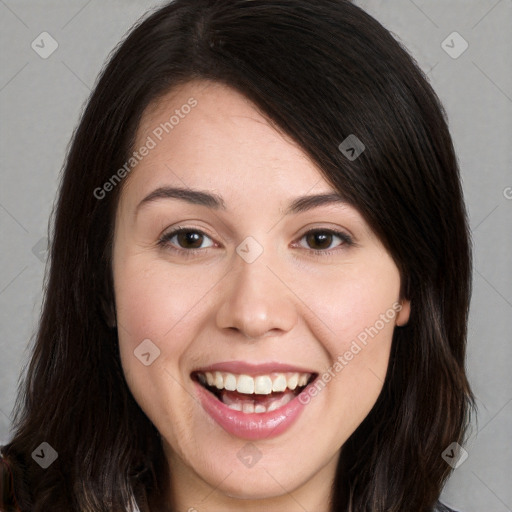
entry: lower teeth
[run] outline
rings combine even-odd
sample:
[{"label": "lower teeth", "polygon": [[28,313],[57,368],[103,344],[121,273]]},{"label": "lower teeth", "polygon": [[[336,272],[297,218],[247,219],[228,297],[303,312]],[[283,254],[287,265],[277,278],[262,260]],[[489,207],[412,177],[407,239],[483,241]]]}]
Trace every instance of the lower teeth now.
[{"label": "lower teeth", "polygon": [[247,413],[262,413],[274,411],[290,402],[295,396],[292,392],[283,393],[283,396],[272,400],[266,406],[253,400],[244,400],[233,398],[226,394],[222,394],[221,401],[224,403],[231,409]]}]

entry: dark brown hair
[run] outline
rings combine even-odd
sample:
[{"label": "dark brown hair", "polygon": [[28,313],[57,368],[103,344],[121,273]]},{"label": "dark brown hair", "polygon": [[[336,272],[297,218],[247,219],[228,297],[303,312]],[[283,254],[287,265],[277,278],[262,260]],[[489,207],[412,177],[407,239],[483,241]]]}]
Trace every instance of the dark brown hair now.
[{"label": "dark brown hair", "polygon": [[[94,193],[126,162],[144,109],[173,88],[194,78],[226,83],[247,96],[274,126],[292,137],[320,168],[326,180],[357,208],[389,251],[400,271],[403,297],[411,300],[412,310],[408,325],[395,330],[387,376],[381,394],[371,412],[342,448],[332,498],[332,512],[414,512],[431,511],[451,470],[440,455],[454,440],[462,444],[473,402],[464,367],[471,275],[471,253],[458,166],[442,105],[415,61],[377,20],[346,0],[175,0],[140,21],[116,49],[101,74],[73,138],[63,172],[51,237],[50,266],[42,315],[32,355],[17,401],[13,440],[2,448],[4,482],[13,480],[17,506],[23,512],[128,510],[133,491],[142,510],[159,510],[169,477],[158,432],[136,403],[127,386],[120,362],[117,332],[111,325],[115,311],[110,263],[114,220],[121,185],[98,200]],[[48,442],[58,453],[58,459],[45,471],[30,456],[40,442]],[[352,133],[367,147],[358,159],[350,160],[337,147]]]}]

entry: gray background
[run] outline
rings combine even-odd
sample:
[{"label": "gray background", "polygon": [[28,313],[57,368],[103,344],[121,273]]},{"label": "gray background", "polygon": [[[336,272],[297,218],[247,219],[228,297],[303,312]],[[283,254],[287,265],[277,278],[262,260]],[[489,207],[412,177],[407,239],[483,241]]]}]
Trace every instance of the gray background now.
[{"label": "gray background", "polygon": [[[512,509],[512,487],[509,480],[512,461],[512,386],[508,371],[512,361],[512,271],[510,266],[512,249],[512,69],[512,0],[453,1],[399,0],[359,0],[358,4],[384,24],[410,51],[428,76],[446,108],[462,172],[474,241],[474,291],[469,329],[468,372],[479,406],[478,423],[474,422],[471,436],[465,448],[470,456],[454,473],[443,495],[446,504],[466,512],[506,512]],[[20,371],[29,354],[30,340],[36,328],[42,296],[47,225],[57,188],[59,173],[70,136],[96,77],[107,55],[138,17],[162,2],[126,0],[48,0],[42,1],[0,0],[1,29],[0,104],[1,112],[0,269],[0,443],[8,441],[10,420]],[[42,59],[30,46],[43,31],[48,31],[60,46],[48,59]],[[470,44],[466,51],[455,59],[447,54],[441,43],[455,30]],[[462,48],[461,41],[453,38],[447,42],[455,53]]]}]

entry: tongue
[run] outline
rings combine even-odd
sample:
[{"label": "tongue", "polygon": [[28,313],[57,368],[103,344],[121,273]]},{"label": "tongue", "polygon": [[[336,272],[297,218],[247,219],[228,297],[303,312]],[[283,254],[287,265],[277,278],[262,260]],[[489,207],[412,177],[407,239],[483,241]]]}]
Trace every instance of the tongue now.
[{"label": "tongue", "polygon": [[220,398],[222,402],[229,405],[238,402],[251,402],[255,404],[253,405],[260,404],[268,407],[274,400],[281,399],[286,395],[295,395],[295,393],[288,389],[283,392],[273,392],[267,395],[253,394],[245,394],[234,391],[221,390],[220,394]]}]

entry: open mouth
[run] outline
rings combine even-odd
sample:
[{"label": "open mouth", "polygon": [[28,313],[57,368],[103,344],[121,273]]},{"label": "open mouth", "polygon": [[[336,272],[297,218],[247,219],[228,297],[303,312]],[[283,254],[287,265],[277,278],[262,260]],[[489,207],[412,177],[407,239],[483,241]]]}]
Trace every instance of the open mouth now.
[{"label": "open mouth", "polygon": [[318,374],[310,373],[288,372],[276,372],[254,376],[217,371],[207,372],[198,372],[192,372],[191,377],[212,394],[231,409],[246,413],[262,413],[274,411],[286,405],[314,380]]}]

